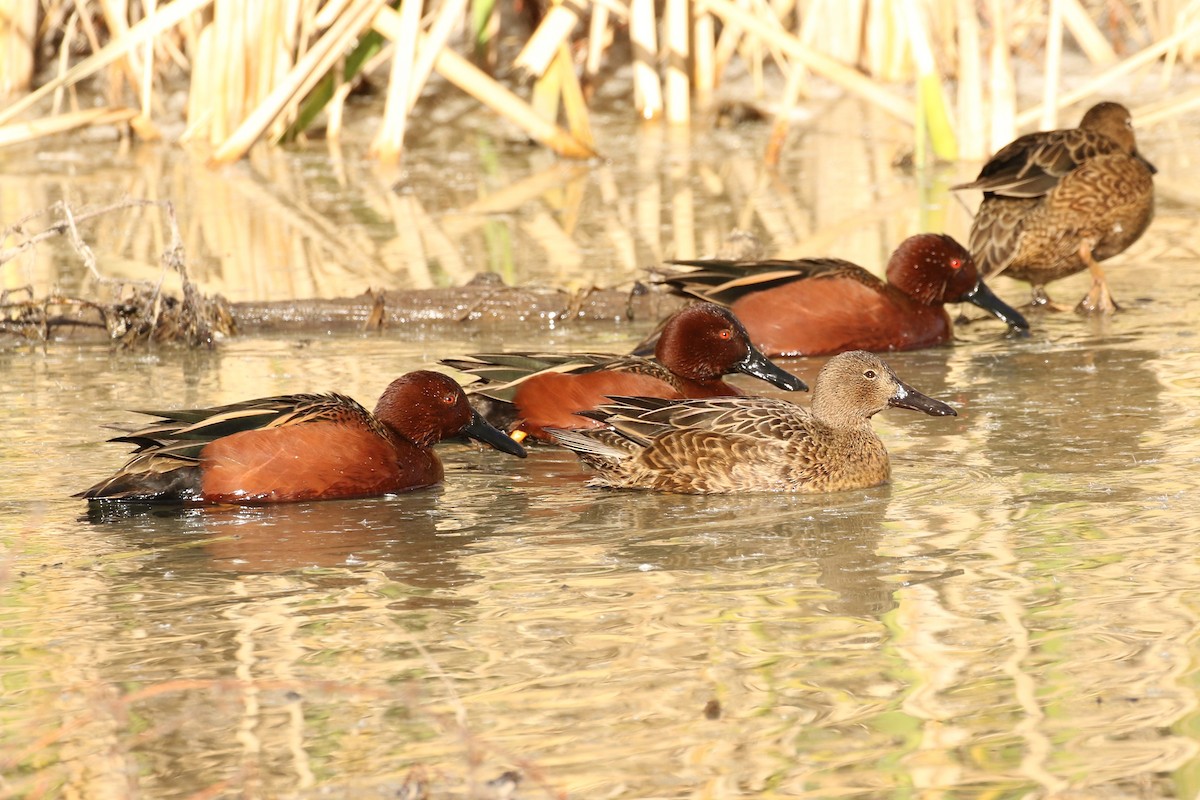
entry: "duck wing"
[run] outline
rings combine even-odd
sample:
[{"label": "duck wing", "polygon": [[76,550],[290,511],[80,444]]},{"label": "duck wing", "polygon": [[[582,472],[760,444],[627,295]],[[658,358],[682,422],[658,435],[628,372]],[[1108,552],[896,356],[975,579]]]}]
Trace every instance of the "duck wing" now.
[{"label": "duck wing", "polygon": [[749,396],[672,400],[644,397],[612,397],[612,402],[582,414],[606,423],[619,435],[643,447],[649,446],[655,438],[674,431],[701,431],[722,436],[744,436],[761,439],[785,440],[809,427],[812,418],[805,409],[793,403],[779,399]]},{"label": "duck wing", "polygon": [[650,375],[672,385],[675,379],[668,369],[655,359],[633,355],[621,355],[602,353],[577,353],[565,354],[514,352],[510,353],[487,353],[473,354],[463,359],[443,359],[439,363],[471,375],[476,381],[466,387],[467,394],[481,396],[504,403],[512,403],[520,386],[534,376],[552,372],[563,374],[581,374],[603,370]]},{"label": "duck wing", "polygon": [[1018,138],[1001,149],[985,164],[976,180],[950,187],[954,190],[980,189],[987,193],[1006,197],[1025,198],[1040,197],[1055,188],[1063,178],[1089,159],[1105,153],[1120,152],[1120,146],[1110,138],[1091,130],[1065,129],[1053,131],[1030,133]]},{"label": "duck wing", "polygon": [[344,395],[331,393],[327,394],[301,394],[263,398],[210,408],[163,411],[140,410],[136,413],[159,418],[154,422],[138,428],[121,429],[122,434],[108,441],[134,444],[138,454],[153,451],[156,455],[198,461],[200,449],[214,440],[245,431],[286,426],[320,420],[338,420],[354,417],[373,422],[375,418],[356,401]]},{"label": "duck wing", "polygon": [[728,261],[720,260],[670,261],[669,264],[690,268],[665,274],[658,280],[676,293],[729,306],[745,295],[773,288],[792,281],[835,278],[848,278],[866,283],[877,282],[877,278],[861,267],[845,260],[830,258],[807,258],[792,260]]}]

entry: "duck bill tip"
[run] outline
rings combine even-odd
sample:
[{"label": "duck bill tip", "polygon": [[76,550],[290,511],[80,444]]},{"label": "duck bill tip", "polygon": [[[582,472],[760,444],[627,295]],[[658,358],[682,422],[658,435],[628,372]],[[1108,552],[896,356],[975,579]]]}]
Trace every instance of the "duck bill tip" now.
[{"label": "duck bill tip", "polygon": [[888,405],[892,407],[901,408],[918,411],[931,416],[957,416],[957,411],[949,405],[926,395],[901,382],[900,386],[889,400]]},{"label": "duck bill tip", "polygon": [[1012,331],[1029,335],[1029,324],[1025,317],[998,297],[981,279],[976,285],[963,299],[990,313],[1008,325]]},{"label": "duck bill tip", "polygon": [[476,412],[473,412],[471,423],[462,431],[466,436],[488,445],[499,451],[521,458],[526,458],[527,452],[519,442],[492,425]]},{"label": "duck bill tip", "polygon": [[737,365],[736,369],[743,373],[767,382],[786,391],[809,391],[809,387],[804,381],[781,368],[756,349],[753,349],[747,357]]}]

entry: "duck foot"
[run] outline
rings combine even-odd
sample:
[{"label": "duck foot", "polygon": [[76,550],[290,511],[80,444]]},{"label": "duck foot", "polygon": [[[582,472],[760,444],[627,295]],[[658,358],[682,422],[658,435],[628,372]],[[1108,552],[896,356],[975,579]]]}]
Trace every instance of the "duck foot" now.
[{"label": "duck foot", "polygon": [[1105,282],[1094,282],[1090,291],[1078,304],[1075,309],[1076,313],[1088,315],[1097,314],[1110,315],[1118,311],[1119,307],[1110,294]]},{"label": "duck foot", "polygon": [[1032,295],[1030,303],[1025,307],[1031,309],[1039,309],[1057,312],[1063,312],[1071,310],[1071,307],[1054,302],[1049,297],[1042,286],[1034,286],[1032,290]]}]

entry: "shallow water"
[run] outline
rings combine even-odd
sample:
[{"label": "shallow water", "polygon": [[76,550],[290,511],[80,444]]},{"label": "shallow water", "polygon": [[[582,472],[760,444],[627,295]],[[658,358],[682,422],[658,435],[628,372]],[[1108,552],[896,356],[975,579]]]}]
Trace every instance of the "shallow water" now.
[{"label": "shallow water", "polygon": [[[423,781],[432,797],[504,794],[486,783],[517,770],[521,797],[1195,797],[1200,790],[1200,642],[1200,439],[1196,207],[1167,198],[1144,241],[1111,263],[1112,290],[1125,311],[1108,321],[1035,313],[1031,339],[1007,340],[990,320],[961,326],[955,346],[888,357],[901,378],[960,410],[953,420],[891,410],[875,421],[893,456],[893,483],[881,488],[823,496],[679,497],[591,490],[573,456],[542,448],[523,461],[464,445],[444,445],[445,486],[404,496],[269,508],[94,515],[70,496],[120,465],[125,447],[103,444],[103,423],[135,420],[125,409],[207,405],[281,392],[336,389],[370,402],[395,374],[481,347],[626,349],[653,324],[466,326],[440,337],[395,331],[352,337],[229,340],[214,352],[114,352],[99,343],[10,346],[0,352],[1,419],[0,794],[94,797],[397,797]],[[715,246],[741,213],[764,235],[771,212],[806,222],[769,242],[880,263],[889,245],[927,220],[964,213],[939,188],[959,175],[920,185],[855,155],[876,150],[847,135],[841,174],[874,176],[875,200],[846,205],[854,190],[794,214],[797,194],[819,200],[808,143],[779,181],[750,194],[719,195],[695,247]],[[621,202],[651,188],[655,223],[616,229],[603,213],[582,226],[581,269],[568,279],[617,285],[654,252],[644,231],[681,218],[663,168],[621,185]],[[1174,129],[1142,135],[1157,165],[1181,184],[1199,177]],[[509,249],[518,282],[551,281],[543,251],[517,243]],[[637,243],[629,267],[593,263],[593,249],[625,232]],[[216,271],[203,276],[237,299],[265,297],[264,288]],[[704,185],[704,149],[689,156],[675,183]],[[408,285],[403,269],[370,258],[361,273]],[[1054,286],[1055,297],[1073,301],[1087,289],[1084,277]],[[820,359],[784,362],[811,383]],[[271,288],[318,288],[310,273]],[[1024,287],[1000,280],[997,291],[1020,303]],[[201,176],[158,165],[182,187]],[[502,212],[487,223],[529,233]],[[583,170],[584,196],[597,190],[597,171]],[[260,219],[233,233],[252,240]],[[339,278],[334,295],[360,288]],[[521,159],[500,162],[517,178]]]}]

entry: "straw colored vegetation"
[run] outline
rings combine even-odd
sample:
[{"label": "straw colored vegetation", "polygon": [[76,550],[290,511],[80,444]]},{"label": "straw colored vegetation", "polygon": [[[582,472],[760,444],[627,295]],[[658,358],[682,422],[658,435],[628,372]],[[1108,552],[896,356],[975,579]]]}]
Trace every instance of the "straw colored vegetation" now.
[{"label": "straw colored vegetation", "polygon": [[[695,112],[710,113],[733,66],[750,81],[759,102],[777,112],[780,127],[817,79],[834,84],[913,126],[915,154],[924,160],[927,144],[939,158],[983,157],[1026,125],[1053,125],[1057,108],[1099,94],[1122,74],[1157,65],[1166,81],[1174,70],[1194,64],[1200,49],[1200,0],[774,0],[544,0],[520,6],[476,0],[258,0],[143,0],[0,0],[0,98],[0,146],[89,126],[120,124],[142,139],[156,138],[168,125],[217,164],[238,160],[257,142],[277,142],[310,132],[318,122],[329,141],[341,136],[348,94],[367,82],[385,93],[384,113],[369,150],[384,163],[400,159],[410,120],[435,74],[558,154],[585,158],[597,152],[589,124],[588,100],[597,82],[616,77],[629,85],[631,114],[687,125]],[[1064,44],[1090,61],[1095,77],[1072,92],[1059,92]],[[1019,65],[1044,76],[1041,102],[1019,110],[1014,74]],[[73,89],[85,81],[102,88],[105,105],[81,109]],[[1167,115],[1200,103],[1194,94],[1155,113]],[[168,99],[184,88],[183,127]]]},{"label": "straw colored vegetation", "polygon": [[[79,327],[103,329],[108,338],[127,347],[153,342],[174,342],[194,346],[212,346],[218,337],[235,332],[232,314],[224,298],[205,296],[189,278],[183,242],[171,203],[128,200],[107,207],[77,211],[61,201],[48,209],[28,215],[0,232],[0,242],[21,238],[16,245],[0,250],[0,267],[51,237],[65,237],[95,281],[111,287],[112,300],[100,302],[56,294],[37,299],[31,287],[0,292],[0,332],[36,340],[49,340],[60,328]],[[165,218],[168,240],[161,257],[164,278],[168,273],[178,278],[181,292],[178,298],[163,291],[163,281],[153,282],[117,281],[101,275],[92,249],[80,234],[78,223],[118,212],[146,206],[160,206]],[[57,219],[38,232],[28,233],[26,229],[48,215]]]}]

